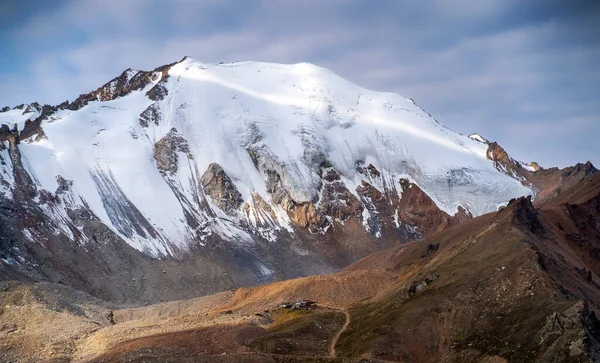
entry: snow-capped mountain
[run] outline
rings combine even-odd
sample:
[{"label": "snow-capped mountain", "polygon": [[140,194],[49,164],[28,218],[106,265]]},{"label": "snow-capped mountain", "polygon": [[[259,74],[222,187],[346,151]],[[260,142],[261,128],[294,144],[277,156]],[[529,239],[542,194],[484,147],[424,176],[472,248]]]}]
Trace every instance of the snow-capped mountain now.
[{"label": "snow-capped mountain", "polygon": [[[345,253],[350,260],[396,241],[416,238],[466,218],[494,211],[514,197],[535,194],[535,188],[494,161],[489,142],[478,135],[464,136],[444,127],[412,101],[395,94],[369,91],[345,80],[331,71],[306,63],[290,65],[249,62],[210,65],[186,58],[150,72],[129,70],[97,90],[57,106],[30,105],[0,113],[0,193],[3,205],[28,204],[23,213],[39,208],[37,215],[19,223],[19,231],[26,243],[43,245],[56,236],[85,249],[97,242],[97,236],[89,231],[90,221],[105,226],[114,236],[148,257],[182,257],[218,242],[221,249],[244,250],[259,275],[275,278],[279,272],[271,252],[289,247],[291,256],[313,255],[309,241],[340,239],[334,236],[365,234],[360,240],[387,241],[378,246],[331,247],[329,259]],[[4,245],[4,265],[20,264],[14,243]]]}]

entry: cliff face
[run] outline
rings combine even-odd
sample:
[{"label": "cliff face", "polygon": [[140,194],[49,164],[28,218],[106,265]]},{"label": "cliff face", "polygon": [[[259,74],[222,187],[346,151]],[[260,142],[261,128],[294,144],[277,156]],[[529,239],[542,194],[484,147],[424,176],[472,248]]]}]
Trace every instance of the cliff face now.
[{"label": "cliff face", "polygon": [[204,173],[201,179],[201,183],[205,192],[218,207],[223,211],[227,213],[231,213],[239,209],[243,202],[242,196],[237,189],[232,181],[220,166],[219,164],[214,163],[209,165],[208,169]]}]

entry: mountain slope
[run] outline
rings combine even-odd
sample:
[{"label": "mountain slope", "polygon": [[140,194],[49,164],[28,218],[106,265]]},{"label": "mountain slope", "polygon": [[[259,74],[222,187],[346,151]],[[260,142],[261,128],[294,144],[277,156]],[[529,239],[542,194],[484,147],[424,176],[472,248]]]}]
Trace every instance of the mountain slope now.
[{"label": "mountain slope", "polygon": [[[32,285],[11,283],[0,285],[0,302],[5,311],[0,316],[6,339],[0,340],[0,358],[28,361],[47,359],[108,362],[179,361],[236,362],[372,361],[465,362],[596,362],[600,356],[600,322],[596,317],[600,307],[598,238],[600,234],[600,173],[586,177],[561,193],[559,198],[534,206],[528,198],[514,199],[500,212],[487,214],[451,227],[422,240],[414,241],[368,256],[338,273],[284,281],[183,301],[178,301],[137,308],[113,306],[63,287],[41,284]],[[279,302],[314,298],[320,307],[313,311],[294,311],[278,308]],[[52,323],[51,335],[43,323]]]},{"label": "mountain slope", "polygon": [[562,200],[549,201],[535,208],[528,199],[514,200],[502,211],[475,219],[421,241],[374,254],[346,269],[354,272],[373,268],[397,272],[401,281],[397,288],[373,301],[350,310],[354,322],[341,338],[339,350],[348,355],[369,355],[387,360],[402,360],[437,361],[443,358],[452,361],[479,361],[483,359],[514,362],[594,362],[600,360],[600,324],[596,316],[600,309],[598,269],[600,174],[585,178],[566,190]]},{"label": "mountain slope", "polygon": [[[534,194],[534,189],[517,176],[502,172],[488,157],[488,145],[445,128],[413,102],[398,95],[368,91],[324,69],[308,64],[285,65],[249,62],[213,65],[187,59],[149,71],[128,70],[99,89],[57,106],[34,107],[31,116],[12,110],[0,113],[1,167],[0,203],[9,211],[3,219],[8,227],[3,233],[1,271],[6,277],[79,281],[82,288],[98,270],[86,271],[83,264],[115,266],[135,261],[129,273],[110,271],[123,281],[135,279],[141,269],[171,271],[159,267],[174,258],[191,269],[204,265],[196,277],[185,275],[196,284],[210,282],[210,292],[229,287],[317,273],[332,272],[371,252],[438,231],[466,219],[496,210],[511,198]],[[298,260],[296,267],[285,263],[288,258]],[[81,259],[82,265],[73,266],[74,259]],[[180,271],[171,277],[176,280],[184,273]],[[135,289],[153,289],[147,285],[139,286]],[[85,251],[97,251],[84,258]]]}]

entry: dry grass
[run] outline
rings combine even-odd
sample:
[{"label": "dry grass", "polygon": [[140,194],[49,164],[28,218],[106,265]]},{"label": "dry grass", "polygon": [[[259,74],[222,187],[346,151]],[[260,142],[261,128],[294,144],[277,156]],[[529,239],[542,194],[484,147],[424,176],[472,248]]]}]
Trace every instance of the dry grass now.
[{"label": "dry grass", "polygon": [[[353,362],[361,357],[399,361],[483,361],[487,362],[534,361],[548,352],[569,356],[568,349],[560,345],[581,332],[582,327],[576,324],[566,329],[562,338],[552,337],[547,346],[539,346],[540,333],[550,315],[571,309],[576,298],[587,298],[592,308],[600,306],[596,275],[589,282],[580,266],[596,271],[582,253],[597,247],[593,243],[578,251],[568,238],[581,232],[582,224],[572,221],[562,206],[546,205],[539,214],[525,202],[516,202],[497,214],[489,214],[447,229],[424,240],[408,243],[370,256],[335,274],[300,278],[182,301],[175,301],[137,308],[119,308],[65,288],[3,282],[0,288],[0,361],[18,360],[24,362],[61,361],[142,361],[159,357],[180,357],[182,362],[196,354],[217,362],[328,361],[329,344],[345,321],[344,313],[322,306],[343,307],[350,312],[350,323],[336,345],[337,354]],[[292,312],[275,308],[279,302],[310,298],[323,307],[314,312]],[[409,297],[409,288],[433,276],[440,276]],[[594,203],[575,210],[584,217],[593,211]],[[590,216],[585,225],[591,228],[597,217]],[[578,192],[572,196],[580,201],[588,201]],[[438,246],[434,252],[428,252],[430,244]],[[583,191],[595,189],[585,183]]]}]

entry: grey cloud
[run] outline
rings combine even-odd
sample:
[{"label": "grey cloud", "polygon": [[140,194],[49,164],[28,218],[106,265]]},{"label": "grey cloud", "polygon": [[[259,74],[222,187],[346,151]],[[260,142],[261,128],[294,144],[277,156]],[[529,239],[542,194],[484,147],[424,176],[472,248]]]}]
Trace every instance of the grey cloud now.
[{"label": "grey cloud", "polygon": [[[259,0],[255,1],[177,0],[169,2],[136,0],[119,1],[72,1],[52,11],[37,15],[11,33],[22,44],[56,41],[56,49],[44,48],[29,61],[27,74],[0,75],[0,98],[16,103],[35,99],[55,103],[93,89],[128,68],[150,69],[188,55],[206,62],[253,60],[289,63],[309,61],[329,68],[346,78],[370,89],[395,92],[414,99],[444,124],[462,133],[477,131],[499,142],[514,156],[527,161],[536,160],[543,164],[564,166],[589,159],[600,165],[599,120],[600,75],[596,65],[600,63],[600,32],[594,31],[600,8],[596,1],[561,1],[471,0],[417,2],[384,0],[378,1]],[[56,39],[73,37],[75,33],[82,40],[64,44]]]}]

